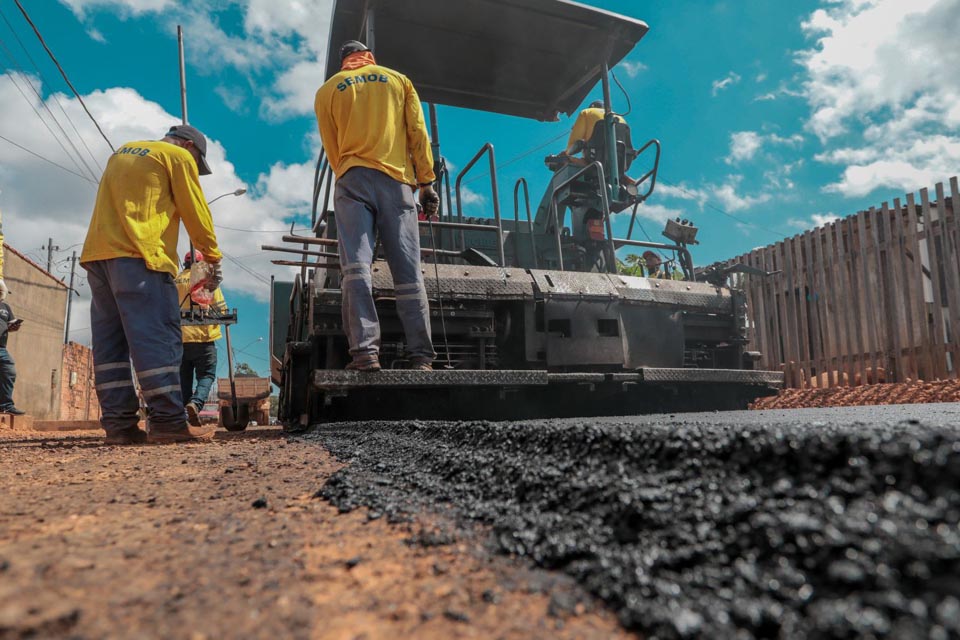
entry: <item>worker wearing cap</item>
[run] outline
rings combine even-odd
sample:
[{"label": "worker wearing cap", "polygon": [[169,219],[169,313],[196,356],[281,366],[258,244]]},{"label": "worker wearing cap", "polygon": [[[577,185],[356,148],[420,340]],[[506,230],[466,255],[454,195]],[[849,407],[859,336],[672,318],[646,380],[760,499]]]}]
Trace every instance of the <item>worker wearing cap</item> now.
[{"label": "worker wearing cap", "polygon": [[[219,323],[209,325],[182,325],[183,354],[180,367],[180,374],[182,393],[189,423],[194,426],[201,426],[199,414],[207,400],[216,377],[217,365],[216,341],[223,337]],[[191,306],[191,267],[197,262],[204,262],[204,256],[200,251],[192,251],[184,255],[184,269],[175,280],[181,310],[189,310]],[[225,313],[227,308],[221,289],[217,288],[214,292],[213,301],[208,310],[214,316]],[[196,377],[196,388],[192,387]]]},{"label": "worker wearing cap", "polygon": [[675,270],[671,272],[666,269],[659,255],[652,251],[648,250],[642,254],[646,270],[646,277],[657,279],[664,279],[683,280],[683,275]]},{"label": "worker wearing cap", "polygon": [[[596,125],[604,120],[605,115],[604,104],[600,99],[592,102],[588,108],[581,111],[575,121],[569,137],[565,154],[571,156],[583,149],[585,144],[592,138]],[[621,116],[614,114],[614,122],[625,123]]]},{"label": "worker wearing cap", "polygon": [[[185,125],[172,127],[161,141],[126,142],[111,156],[104,171],[80,261],[87,272],[92,295],[91,322],[96,389],[101,408],[101,422],[110,444],[132,444],[148,441],[157,443],[212,439],[216,427],[193,427],[186,422],[179,372],[182,353],[179,307],[174,279],[178,272],[177,242],[181,220],[194,246],[204,253],[216,272],[207,287],[215,290],[221,279],[219,264],[221,257],[199,176],[211,173],[206,161],[206,138],[195,128]],[[138,401],[130,371],[131,360],[147,409],[148,435],[138,428]]]},{"label": "worker wearing cap", "polygon": [[326,156],[337,179],[334,203],[342,276],[341,280],[343,321],[352,360],[346,368],[368,371],[379,370],[380,329],[371,289],[371,264],[374,259],[374,236],[378,233],[393,277],[397,310],[404,330],[412,369],[431,370],[435,353],[432,344],[428,304],[420,266],[419,232],[414,190],[420,188],[420,202],[429,216],[436,213],[440,200],[431,185],[435,179],[430,142],[417,92],[408,78],[392,69],[377,65],[372,53],[361,42],[347,41],[340,50],[342,68],[316,92],[315,110]]}]

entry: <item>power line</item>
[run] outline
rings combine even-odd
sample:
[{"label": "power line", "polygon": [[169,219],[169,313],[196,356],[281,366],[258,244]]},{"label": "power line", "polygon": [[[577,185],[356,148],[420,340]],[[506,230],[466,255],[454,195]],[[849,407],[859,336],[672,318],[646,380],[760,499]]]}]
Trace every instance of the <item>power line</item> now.
[{"label": "power line", "polygon": [[[545,142],[527,150],[496,166],[495,169],[498,171],[528,156],[537,151],[546,147],[560,139],[569,135],[570,131],[567,130]],[[471,184],[488,176],[490,173],[484,173],[464,182],[465,186]]]},{"label": "power line", "polygon": [[[39,111],[15,78],[16,74],[20,76],[21,80],[26,77],[21,71],[19,74],[9,73],[7,76],[44,126],[60,147],[66,156],[71,160],[79,172],[83,170],[77,161],[70,153]],[[14,60],[9,55],[5,46],[2,47],[13,65],[18,66]],[[0,46],[2,46],[2,40],[0,40]]]},{"label": "power line", "polygon": [[42,160],[63,170],[87,181],[94,185],[98,184],[88,177],[74,171],[33,151],[1,135],[0,134],[0,139]]},{"label": "power line", "polygon": [[[30,53],[1,8],[0,15],[18,43],[29,61],[37,72],[43,84],[52,87],[52,83],[49,83]],[[73,121],[68,114],[57,96],[56,92],[51,92],[51,96],[57,104],[61,112],[66,118],[93,162],[102,173],[102,168]]]},{"label": "power line", "polygon": [[[215,228],[230,230],[238,232],[253,233],[287,233],[291,231],[289,228],[283,229],[271,230],[249,229],[244,229],[231,227],[214,223]],[[296,228],[292,231],[310,231],[313,229],[307,228]]]},{"label": "power line", "polygon": [[[771,229],[763,226],[743,219],[731,214],[719,207],[704,199],[703,202],[704,206],[717,212],[742,224],[751,227],[764,231],[781,239],[788,236],[789,234]],[[698,199],[697,195],[680,185],[670,183],[658,176],[658,181],[664,184],[678,189],[694,199]]]},{"label": "power line", "polygon": [[116,153],[116,150],[86,105],[79,93],[69,79],[66,73],[58,61],[53,53],[47,45],[40,32],[19,0],[14,0],[18,8],[34,32],[43,47],[54,63],[71,90],[77,98],[84,110],[93,122],[99,132],[110,148],[112,152]]}]

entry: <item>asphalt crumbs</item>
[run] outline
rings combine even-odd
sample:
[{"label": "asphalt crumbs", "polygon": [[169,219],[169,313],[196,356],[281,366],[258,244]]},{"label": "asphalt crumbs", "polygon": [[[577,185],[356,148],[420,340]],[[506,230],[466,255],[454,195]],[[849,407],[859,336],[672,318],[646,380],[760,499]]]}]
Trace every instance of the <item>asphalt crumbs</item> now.
[{"label": "asphalt crumbs", "polygon": [[301,437],[321,443],[346,465],[320,491],[343,512],[368,506],[370,517],[409,521],[422,512],[445,512],[467,527],[482,522],[491,530],[490,543],[500,552],[525,558],[541,567],[566,572],[618,613],[622,624],[648,638],[955,638],[960,632],[960,404],[743,412],[521,422],[375,422],[326,424]]}]

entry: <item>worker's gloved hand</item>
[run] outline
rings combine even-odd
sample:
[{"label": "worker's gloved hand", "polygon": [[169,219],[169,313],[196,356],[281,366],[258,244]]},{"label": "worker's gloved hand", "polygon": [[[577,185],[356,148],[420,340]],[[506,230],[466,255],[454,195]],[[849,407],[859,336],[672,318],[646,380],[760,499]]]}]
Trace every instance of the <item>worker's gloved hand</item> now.
[{"label": "worker's gloved hand", "polygon": [[4,280],[0,277],[0,302],[4,301],[7,297],[8,293],[7,285],[6,287]]},{"label": "worker's gloved hand", "polygon": [[212,273],[205,286],[206,290],[214,291],[219,287],[223,280],[222,271],[220,263],[209,263],[212,269]]},{"label": "worker's gloved hand", "polygon": [[437,214],[439,209],[440,198],[434,189],[433,186],[428,184],[420,187],[420,191],[419,200],[427,217],[433,216]]}]

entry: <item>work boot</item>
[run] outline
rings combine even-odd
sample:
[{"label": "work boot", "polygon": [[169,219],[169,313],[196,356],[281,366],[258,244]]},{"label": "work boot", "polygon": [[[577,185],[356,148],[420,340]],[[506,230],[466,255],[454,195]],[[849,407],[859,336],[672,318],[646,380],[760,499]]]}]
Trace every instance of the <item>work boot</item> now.
[{"label": "work boot", "polygon": [[431,360],[423,359],[411,359],[410,370],[423,371],[433,371],[432,362]]},{"label": "work boot", "polygon": [[195,427],[199,427],[202,425],[199,414],[200,408],[193,402],[189,402],[185,405],[188,423]]},{"label": "work boot", "polygon": [[148,441],[153,444],[165,444],[181,442],[208,442],[213,440],[216,430],[215,425],[208,425],[197,427],[185,423],[178,426],[159,426],[151,425],[149,430]]},{"label": "work boot", "polygon": [[133,445],[146,443],[148,438],[147,433],[138,427],[134,426],[119,431],[115,431],[107,434],[104,441],[104,445]]},{"label": "work boot", "polygon": [[365,372],[371,372],[380,371],[381,368],[377,354],[365,354],[353,357],[352,361],[345,366],[346,370],[353,370]]},{"label": "work boot", "polygon": [[25,411],[20,410],[14,406],[11,406],[2,410],[0,413],[4,413],[17,416],[21,415],[25,415]]}]

